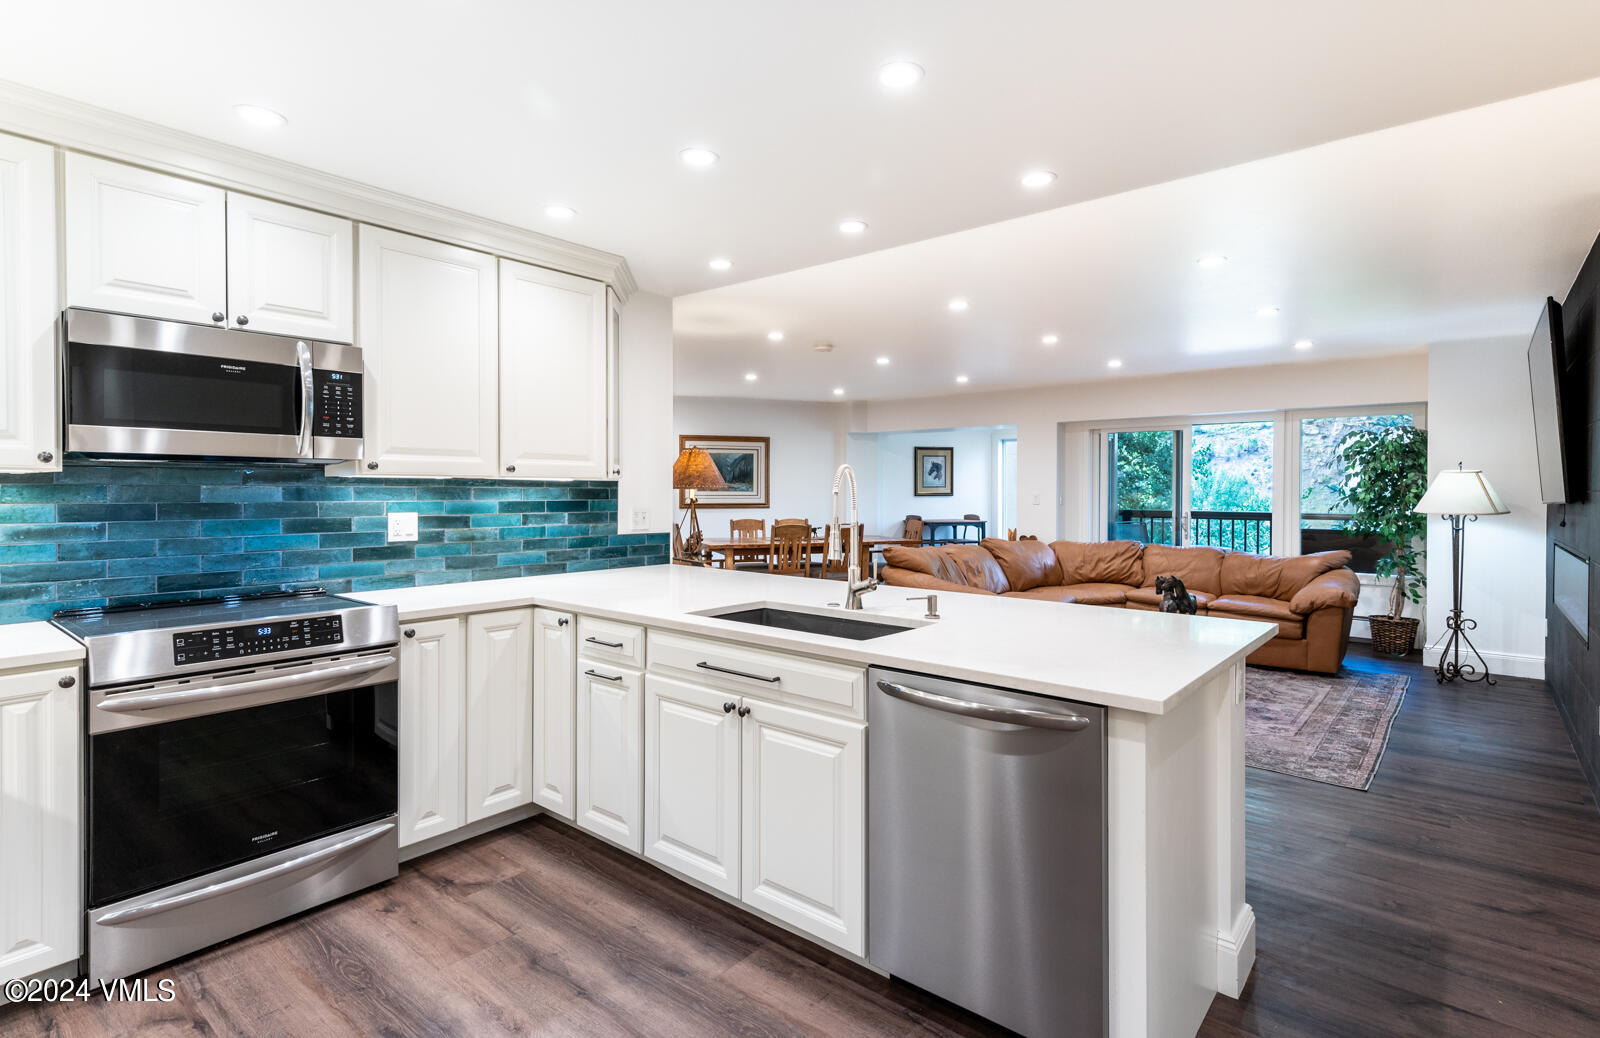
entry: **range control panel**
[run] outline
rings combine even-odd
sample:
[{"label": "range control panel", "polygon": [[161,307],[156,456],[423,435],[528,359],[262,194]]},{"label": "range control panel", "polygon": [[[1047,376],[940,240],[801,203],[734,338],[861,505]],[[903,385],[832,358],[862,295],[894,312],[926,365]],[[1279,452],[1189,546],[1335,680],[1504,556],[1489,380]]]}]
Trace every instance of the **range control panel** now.
[{"label": "range control panel", "polygon": [[358,438],[362,436],[361,374],[357,373],[318,369],[313,374],[314,411],[313,416],[315,435],[327,437],[347,437]]},{"label": "range control panel", "polygon": [[284,651],[300,648],[341,643],[343,639],[342,617],[334,615],[248,624],[173,634],[174,662],[178,664],[209,662]]}]

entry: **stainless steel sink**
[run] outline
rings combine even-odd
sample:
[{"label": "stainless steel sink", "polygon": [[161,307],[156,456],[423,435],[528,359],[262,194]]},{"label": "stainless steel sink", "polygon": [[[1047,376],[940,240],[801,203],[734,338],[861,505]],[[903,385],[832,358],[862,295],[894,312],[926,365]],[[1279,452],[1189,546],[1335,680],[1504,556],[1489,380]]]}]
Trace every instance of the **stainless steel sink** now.
[{"label": "stainless steel sink", "polygon": [[875,616],[871,619],[840,615],[830,612],[812,611],[770,603],[753,603],[704,611],[697,614],[711,618],[803,633],[816,634],[855,640],[870,640],[922,626],[924,621]]}]

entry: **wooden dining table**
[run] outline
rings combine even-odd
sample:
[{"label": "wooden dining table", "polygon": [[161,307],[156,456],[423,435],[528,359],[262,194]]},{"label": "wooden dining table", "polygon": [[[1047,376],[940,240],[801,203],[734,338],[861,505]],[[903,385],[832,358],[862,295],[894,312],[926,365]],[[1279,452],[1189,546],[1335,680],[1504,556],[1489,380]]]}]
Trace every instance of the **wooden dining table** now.
[{"label": "wooden dining table", "polygon": [[[726,538],[712,539],[708,538],[703,541],[703,549],[713,555],[720,555],[722,568],[734,569],[737,557],[771,553],[774,540],[770,537],[737,540]],[[862,538],[863,550],[870,554],[886,545],[916,546],[925,543],[919,538],[907,538],[897,535],[869,535]],[[816,555],[826,550],[825,538],[812,537],[811,552]]]}]

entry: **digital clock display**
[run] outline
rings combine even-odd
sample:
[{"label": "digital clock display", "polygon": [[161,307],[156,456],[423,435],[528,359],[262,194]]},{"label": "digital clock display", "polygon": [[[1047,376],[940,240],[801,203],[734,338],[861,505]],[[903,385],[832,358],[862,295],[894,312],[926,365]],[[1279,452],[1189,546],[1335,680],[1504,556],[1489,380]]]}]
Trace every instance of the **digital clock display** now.
[{"label": "digital clock display", "polygon": [[342,619],[336,615],[307,617],[270,623],[215,628],[178,633],[173,636],[174,662],[179,665],[300,650],[316,646],[339,644],[343,641]]}]

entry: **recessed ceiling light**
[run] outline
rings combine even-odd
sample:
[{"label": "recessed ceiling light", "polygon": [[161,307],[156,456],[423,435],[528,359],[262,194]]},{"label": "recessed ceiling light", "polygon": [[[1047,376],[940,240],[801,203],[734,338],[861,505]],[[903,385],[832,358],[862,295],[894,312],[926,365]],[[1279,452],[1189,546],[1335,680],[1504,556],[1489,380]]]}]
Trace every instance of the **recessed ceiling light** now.
[{"label": "recessed ceiling light", "polygon": [[576,216],[576,210],[568,206],[556,204],[546,206],[544,212],[547,218],[555,220],[569,220]]},{"label": "recessed ceiling light", "polygon": [[845,391],[844,387],[834,387],[831,393],[835,396],[840,396],[844,395]]},{"label": "recessed ceiling light", "polygon": [[1046,334],[1041,337],[1041,342],[1045,345],[1054,345],[1058,343],[1059,339],[1057,335],[1052,333],[1053,334]]},{"label": "recessed ceiling light", "polygon": [[236,104],[234,108],[235,114],[241,119],[255,126],[272,128],[284,126],[287,122],[286,117],[271,109],[261,106],[250,104]]},{"label": "recessed ceiling light", "polygon": [[1227,256],[1219,254],[1210,254],[1199,257],[1196,262],[1203,269],[1214,269],[1219,267],[1227,262]]},{"label": "recessed ceiling light", "polygon": [[767,333],[767,340],[774,342],[780,342],[784,340],[784,333],[780,330],[772,330]]},{"label": "recessed ceiling light", "polygon": [[1121,367],[1123,362],[1119,359],[1112,359],[1107,361],[1107,368],[1116,369]]},{"label": "recessed ceiling light", "polygon": [[720,272],[730,270],[732,266],[731,260],[721,257],[711,258],[708,264],[709,269]]},{"label": "recessed ceiling light", "polygon": [[962,312],[967,310],[969,306],[968,301],[964,298],[957,297],[950,300],[947,305],[949,310],[953,312]]},{"label": "recessed ceiling light", "polygon": [[895,61],[883,65],[879,71],[879,80],[884,87],[894,90],[906,89],[915,85],[923,79],[925,72],[921,66],[909,61]]},{"label": "recessed ceiling light", "polygon": [[849,235],[854,235],[863,233],[867,228],[867,223],[858,219],[849,219],[842,221],[839,225],[840,232]]},{"label": "recessed ceiling light", "polygon": [[719,160],[718,154],[708,149],[700,147],[689,147],[681,150],[679,154],[682,162],[687,166],[698,169],[704,169],[715,165]]},{"label": "recessed ceiling light", "polygon": [[1296,341],[1293,345],[1295,350],[1306,351],[1312,349],[1314,344],[1311,340],[1305,339]]},{"label": "recessed ceiling light", "polygon": [[1264,319],[1269,319],[1277,316],[1280,312],[1280,307],[1268,305],[1260,307],[1256,312],[1256,317]]},{"label": "recessed ceiling light", "polygon": [[878,356],[875,362],[879,366],[888,366],[890,363],[890,358],[887,356]]},{"label": "recessed ceiling light", "polygon": [[955,381],[959,384],[966,384],[969,380],[969,376],[963,374],[956,376]]},{"label": "recessed ceiling light", "polygon": [[1057,179],[1057,175],[1052,171],[1039,169],[1030,171],[1022,175],[1020,182],[1025,188],[1038,189],[1048,186]]},{"label": "recessed ceiling light", "polygon": [[748,382],[753,382],[758,380],[758,374],[754,372],[746,372],[743,379]]}]

